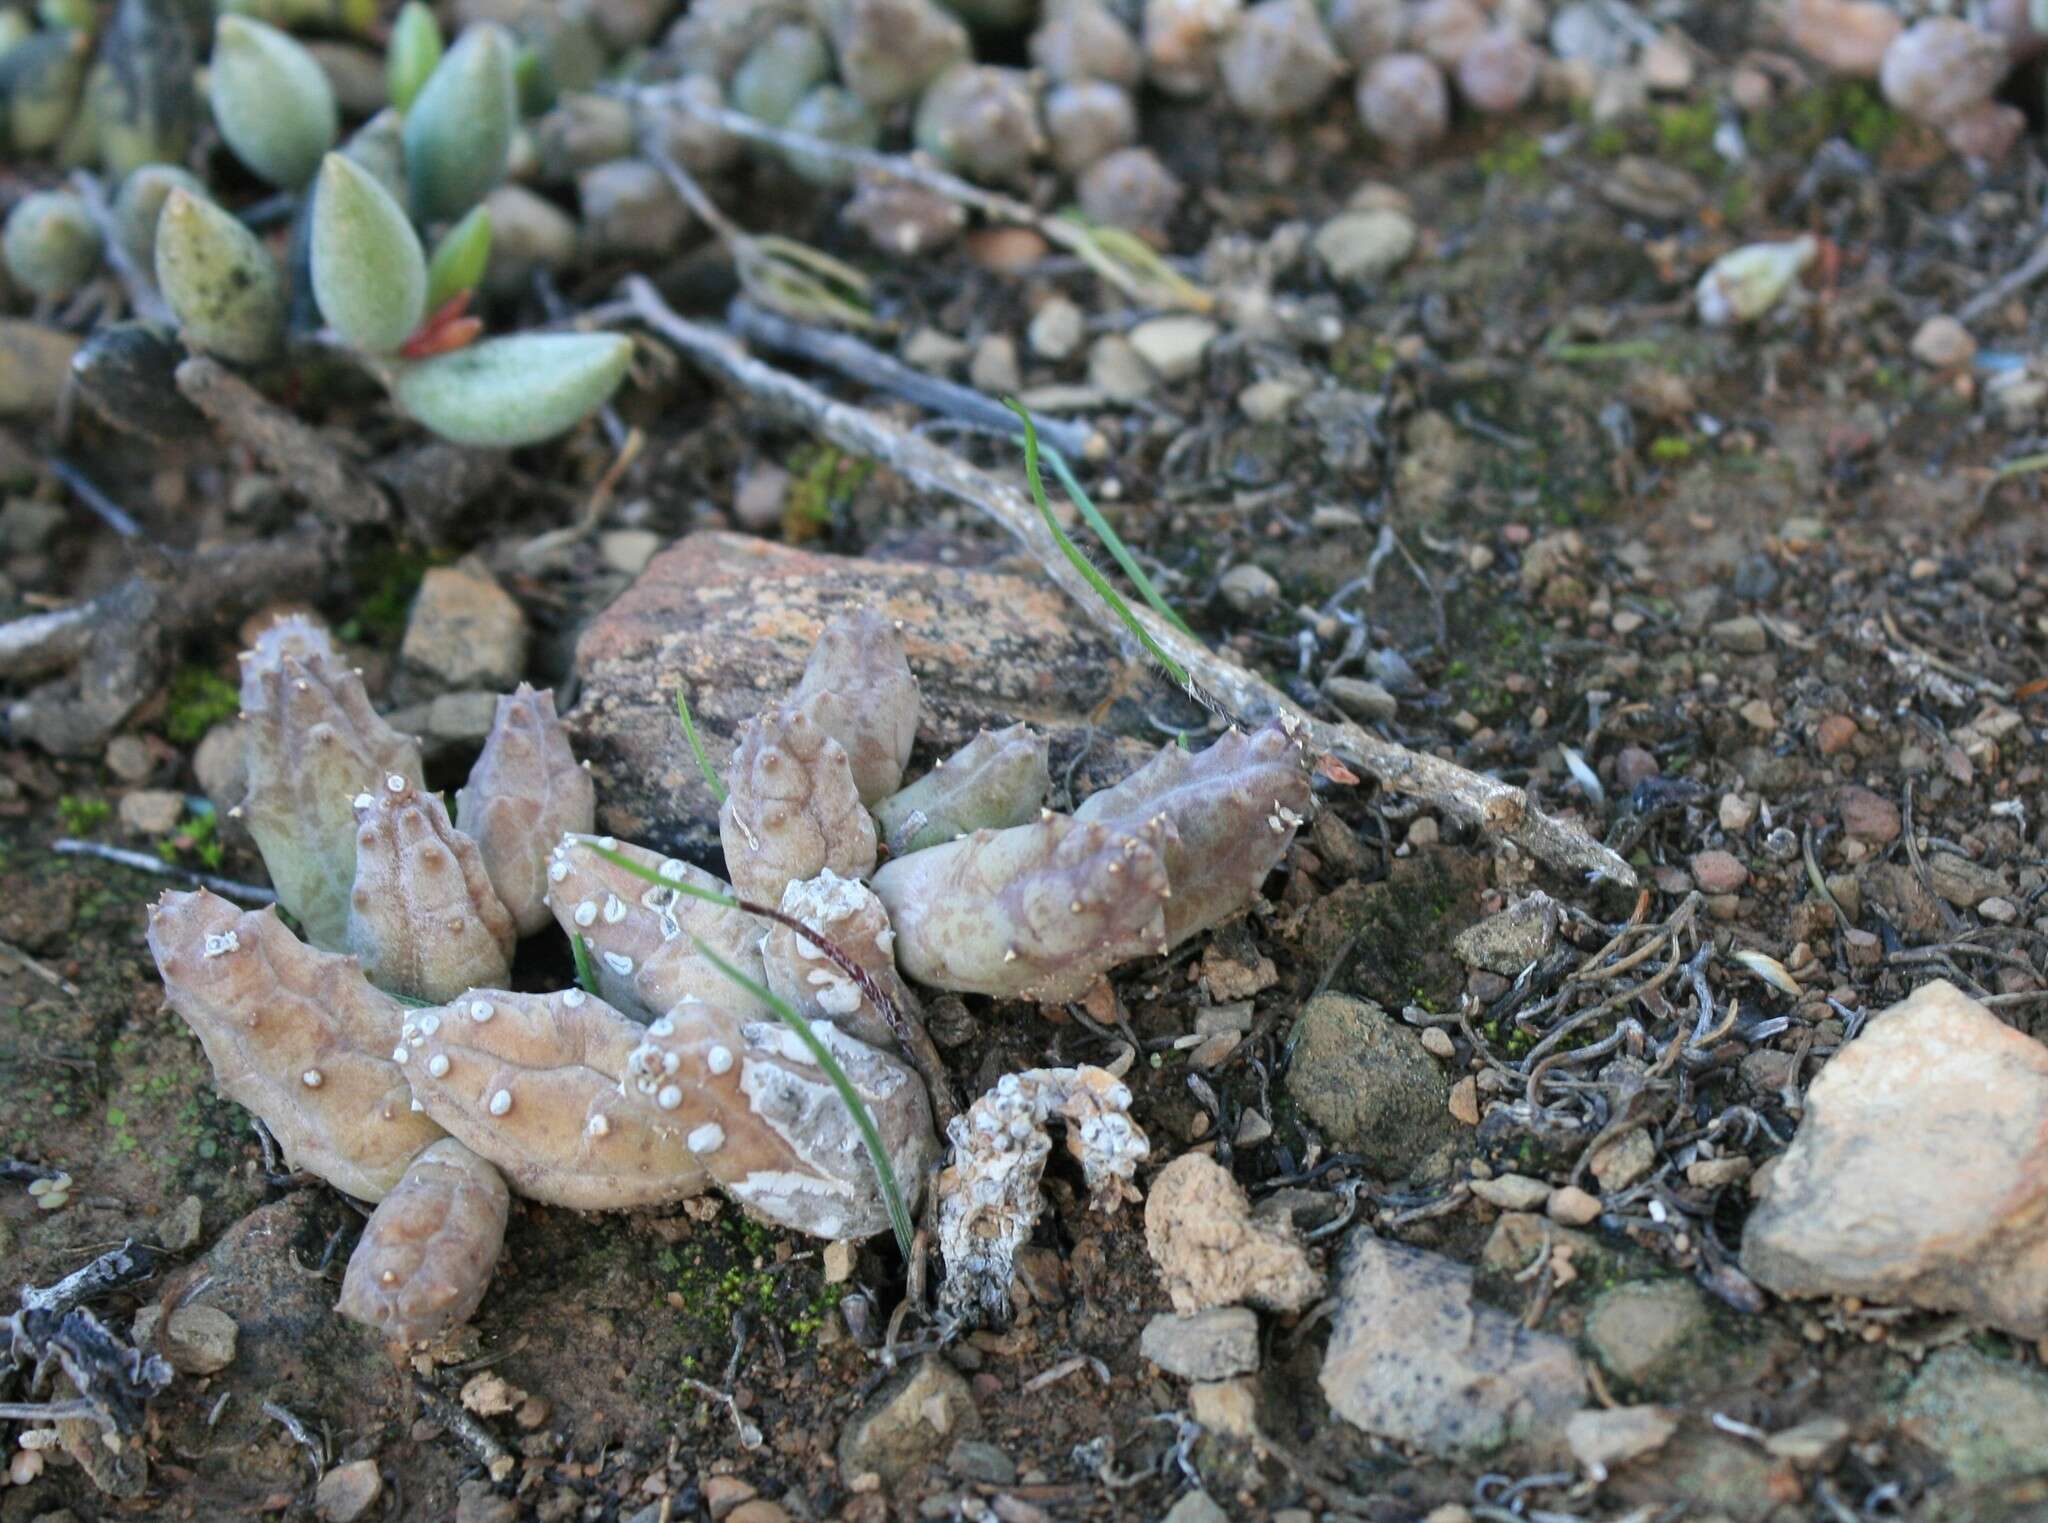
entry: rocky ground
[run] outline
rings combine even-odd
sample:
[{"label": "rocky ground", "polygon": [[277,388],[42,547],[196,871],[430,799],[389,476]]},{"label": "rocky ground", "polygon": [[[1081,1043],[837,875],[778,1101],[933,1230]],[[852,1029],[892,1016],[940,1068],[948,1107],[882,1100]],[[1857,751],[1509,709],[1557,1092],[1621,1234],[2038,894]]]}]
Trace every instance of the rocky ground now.
[{"label": "rocky ground", "polygon": [[[2042,819],[2048,628],[2038,317],[2017,288],[1954,333],[1939,325],[2026,256],[2040,227],[2048,174],[2031,146],[1978,174],[1859,85],[1786,87],[1733,163],[1712,147],[1735,40],[1704,26],[1697,73],[1613,122],[1544,110],[1467,131],[1411,167],[1372,158],[1335,122],[1283,134],[1162,111],[1147,131],[1201,195],[1175,239],[1234,317],[1148,317],[1016,230],[985,232],[915,267],[874,263],[903,357],[960,381],[1073,407],[1111,446],[1089,477],[1106,512],[1196,630],[1313,707],[1514,782],[1624,855],[1641,885],[1580,881],[1395,790],[1320,782],[1320,809],[1254,913],[1066,1008],[941,1001],[933,1032],[963,1091],[1032,1065],[1120,1066],[1153,1149],[1141,1204],[1104,1219],[1057,1168],[1008,1326],[937,1346],[884,1245],[849,1252],[763,1230],[720,1204],[601,1218],[516,1203],[503,1264],[474,1327],[433,1358],[397,1364],[330,1310],[363,1212],[327,1187],[278,1172],[159,994],[142,928],[162,875],[50,850],[60,836],[140,852],[149,864],[260,882],[262,865],[234,824],[233,628],[194,638],[168,691],[90,759],[0,749],[0,1263],[9,1282],[46,1285],[127,1238],[162,1248],[161,1274],[100,1308],[179,1371],[148,1414],[146,1488],[126,1498],[91,1447],[14,1449],[0,1523],[102,1518],[1036,1519],[2023,1519],[2048,1516],[2048,823]],[[1057,790],[1077,799],[1204,714],[1095,628],[985,521],[676,372],[620,407],[649,443],[616,481],[600,436],[520,459],[485,498],[402,541],[366,533],[336,585],[307,589],[443,784],[461,780],[500,690],[522,677],[560,684],[613,831],[717,864],[712,814],[672,718],[682,688],[712,744],[790,682],[823,615],[872,602],[899,619],[928,706],[920,759],[995,721],[1049,732]],[[290,490],[208,445],[104,451],[83,422],[69,446],[166,543],[250,538],[290,521]],[[121,546],[35,476],[46,436],[8,431],[0,590],[15,614],[95,591],[121,573]],[[1805,230],[1827,240],[1816,267],[1753,326],[1702,328],[1691,286],[1729,248]],[[829,209],[762,169],[761,217],[838,247]],[[712,317],[725,290],[700,261],[675,287]],[[1016,468],[1004,441],[938,432],[995,470]],[[588,534],[536,538],[586,508]]]}]

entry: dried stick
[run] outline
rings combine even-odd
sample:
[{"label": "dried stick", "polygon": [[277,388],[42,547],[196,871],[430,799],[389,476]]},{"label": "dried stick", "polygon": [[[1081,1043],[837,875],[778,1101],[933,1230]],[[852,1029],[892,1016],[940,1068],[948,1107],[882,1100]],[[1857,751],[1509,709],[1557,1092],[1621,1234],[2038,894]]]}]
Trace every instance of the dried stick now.
[{"label": "dried stick", "polygon": [[[637,316],[697,364],[746,394],[844,448],[886,465],[916,486],[964,501],[994,520],[1030,550],[1050,578],[1093,619],[1121,639],[1123,626],[1056,545],[1031,499],[1015,485],[967,463],[939,445],[898,428],[864,409],[836,401],[808,384],[755,358],[727,333],[686,320],[669,308],[651,283],[634,275],[622,287]],[[1358,766],[1393,790],[1408,793],[1527,850],[1556,870],[1590,874],[1633,887],[1637,877],[1627,863],[1572,824],[1536,810],[1522,790],[1377,737],[1354,723],[1313,719],[1257,674],[1221,657],[1141,606],[1132,610],[1158,644],[1227,709],[1251,722],[1282,714],[1301,723],[1313,745]]]},{"label": "dried stick", "polygon": [[288,482],[320,515],[338,524],[380,524],[391,517],[390,502],[370,478],[350,465],[315,431],[213,360],[197,356],[181,363],[176,372],[177,389],[229,439],[252,451],[265,466]]},{"label": "dried stick", "polygon": [[[745,301],[734,301],[728,308],[727,321],[732,330],[747,341],[823,365],[855,381],[893,393],[931,411],[992,427],[1007,435],[1016,432],[1016,417],[994,397],[915,369],[853,336],[803,324]],[[1083,424],[1049,419],[1036,423],[1041,439],[1072,459],[1099,459],[1106,451],[1106,443],[1097,431]]]}]

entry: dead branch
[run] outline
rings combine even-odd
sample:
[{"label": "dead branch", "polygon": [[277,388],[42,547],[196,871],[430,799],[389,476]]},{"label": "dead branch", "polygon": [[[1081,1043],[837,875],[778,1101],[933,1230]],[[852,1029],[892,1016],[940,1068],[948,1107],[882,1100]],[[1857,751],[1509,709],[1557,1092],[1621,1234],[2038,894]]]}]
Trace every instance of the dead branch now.
[{"label": "dead branch", "polygon": [[[804,382],[757,359],[727,333],[681,318],[643,277],[633,276],[623,286],[637,316],[697,364],[758,402],[813,430],[837,445],[886,465],[920,488],[953,497],[978,509],[1026,546],[1051,578],[1096,622],[1121,639],[1127,631],[1055,543],[1032,500],[1022,489],[859,407],[837,401]],[[1229,711],[1251,723],[1286,714],[1304,725],[1313,745],[1365,770],[1388,788],[1410,794],[1499,838],[1511,841],[1557,870],[1603,877],[1633,887],[1637,877],[1627,863],[1572,824],[1536,810],[1522,790],[1380,738],[1350,722],[1310,717],[1262,677],[1208,649],[1141,606],[1134,611],[1154,640]]]},{"label": "dead branch", "polygon": [[175,377],[180,393],[197,408],[230,440],[250,450],[270,471],[282,478],[323,517],[335,523],[354,525],[385,522],[392,515],[389,501],[369,477],[346,462],[317,432],[265,398],[241,378],[209,358],[194,357],[179,364]]}]

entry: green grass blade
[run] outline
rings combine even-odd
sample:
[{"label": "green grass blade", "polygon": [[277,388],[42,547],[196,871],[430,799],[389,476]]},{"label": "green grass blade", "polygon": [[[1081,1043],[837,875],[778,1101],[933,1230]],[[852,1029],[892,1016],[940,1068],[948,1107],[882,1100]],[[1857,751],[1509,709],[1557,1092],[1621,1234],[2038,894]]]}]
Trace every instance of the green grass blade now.
[{"label": "green grass blade", "polygon": [[715,799],[722,805],[727,797],[727,790],[711,765],[694,722],[685,692],[679,685],[676,697],[677,714],[687,743],[702,775]]},{"label": "green grass blade", "polygon": [[578,985],[589,995],[599,996],[599,988],[587,941],[580,934],[571,933],[571,947]]},{"label": "green grass blade", "polygon": [[655,870],[615,849],[604,847],[592,838],[580,836],[575,838],[578,844],[599,858],[651,884],[727,908],[738,909],[747,908],[736,897],[684,881],[673,880],[663,877]]},{"label": "green grass blade", "polygon": [[1127,603],[1072,540],[1056,519],[1043,485],[1039,464],[1039,445],[1031,413],[1013,398],[1004,398],[1005,404],[1022,420],[1024,432],[1025,469],[1030,490],[1048,528],[1067,559],[1114,612],[1157,663],[1188,692],[1197,691],[1186,670],[1165,651],[1133,613]]},{"label": "green grass blade", "polygon": [[1049,446],[1042,446],[1042,452],[1082,519],[1101,541],[1150,607],[1183,633],[1193,638],[1193,631],[1159,593],[1106,518],[1101,514],[1075,476],[1061,452]]},{"label": "green grass blade", "polygon": [[783,1023],[802,1041],[848,1107],[861,1134],[884,1197],[895,1235],[906,1264],[912,1261],[914,1229],[885,1146],[871,1113],[852,1085],[832,1052],[795,1010],[774,993],[723,958],[701,939],[693,937],[697,950],[727,978],[774,1010]]}]

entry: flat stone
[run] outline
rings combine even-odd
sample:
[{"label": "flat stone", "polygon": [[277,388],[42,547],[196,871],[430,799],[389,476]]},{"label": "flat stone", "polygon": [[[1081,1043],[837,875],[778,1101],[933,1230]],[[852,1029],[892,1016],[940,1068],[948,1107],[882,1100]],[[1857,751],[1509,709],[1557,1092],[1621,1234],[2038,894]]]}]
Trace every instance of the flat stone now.
[{"label": "flat stone", "polygon": [[1170,314],[1139,323],[1129,331],[1128,340],[1140,358],[1163,380],[1170,384],[1191,378],[1200,370],[1204,354],[1220,332],[1218,325],[1209,319],[1188,314]]},{"label": "flat stone", "polygon": [[1473,1300],[1471,1268],[1447,1258],[1354,1230],[1337,1289],[1339,1304],[1319,1383],[1334,1412],[1368,1433],[1450,1458],[1489,1456],[1512,1444],[1539,1456],[1555,1456],[1565,1449],[1565,1423],[1587,1398],[1587,1377],[1565,1339],[1523,1328],[1515,1316]]},{"label": "flat stone", "polygon": [[410,614],[399,652],[407,702],[445,691],[463,689],[511,690],[524,672],[528,637],[526,619],[518,605],[482,567],[466,563],[452,567],[436,567],[426,572]]},{"label": "flat stone", "polygon": [[1691,1283],[1677,1280],[1629,1281],[1602,1293],[1587,1315],[1586,1343],[1604,1368],[1617,1379],[1637,1389],[1659,1389],[1675,1375],[1691,1348],[1711,1331],[1710,1313],[1702,1295]]},{"label": "flat stone", "polygon": [[1545,955],[1556,942],[1558,906],[1548,895],[1536,890],[1516,903],[1457,934],[1451,946],[1461,962],[1510,978],[1518,976],[1528,965]]},{"label": "flat stone", "polygon": [[1725,649],[1738,654],[1754,655],[1763,654],[1769,647],[1768,633],[1760,620],[1751,615],[1742,615],[1712,625],[1709,632],[1713,639]]},{"label": "flat stone", "polygon": [[869,1472],[880,1475],[891,1486],[910,1471],[943,1453],[959,1438],[980,1424],[968,1382],[953,1366],[938,1355],[928,1355],[881,1387],[846,1426],[837,1445],[841,1476],[847,1480]]},{"label": "flat stone", "polygon": [[376,1462],[371,1459],[359,1459],[335,1466],[324,1474],[317,1485],[315,1500],[320,1515],[330,1523],[357,1523],[380,1498],[383,1492],[383,1481]]},{"label": "flat stone", "polygon": [[1260,616],[1270,611],[1278,601],[1281,591],[1280,583],[1272,574],[1254,563],[1242,562],[1232,567],[1219,579],[1218,591],[1225,603],[1238,613],[1249,616]]},{"label": "flat stone", "polygon": [[1188,1391],[1188,1408],[1191,1417],[1209,1433],[1254,1442],[1261,1437],[1257,1416],[1258,1397],[1257,1382],[1246,1377],[1226,1380],[1193,1383]]},{"label": "flat stone", "polygon": [[1471,1181],[1469,1187],[1474,1197],[1507,1211],[1533,1211],[1542,1208],[1551,1194],[1551,1186],[1545,1181],[1517,1174],[1507,1174],[1496,1177]]},{"label": "flat stone", "polygon": [[1692,876],[1703,891],[1709,894],[1737,893],[1748,881],[1750,875],[1747,866],[1738,858],[1728,852],[1720,850],[1708,850],[1696,854],[1689,860]]},{"label": "flat stone", "polygon": [[1656,1164],[1656,1148],[1646,1130],[1637,1129],[1601,1147],[1592,1157],[1590,1167],[1603,1192],[1610,1193],[1624,1189],[1645,1177]]},{"label": "flat stone", "polygon": [[1608,1409],[1594,1408],[1573,1414],[1567,1422],[1566,1437],[1573,1456],[1595,1481],[1604,1479],[1609,1469],[1656,1450],[1669,1440],[1678,1427],[1677,1415],[1668,1408],[1656,1406],[1625,1406]]},{"label": "flat stone", "polygon": [[159,836],[167,834],[176,827],[184,812],[184,797],[174,790],[138,789],[122,795],[118,812],[122,828],[136,835]]},{"label": "flat stone", "polygon": [[1022,387],[1022,376],[1015,342],[1008,334],[994,333],[983,338],[976,346],[969,365],[969,382],[979,390],[997,396],[1013,394]]},{"label": "flat stone", "polygon": [[106,746],[105,759],[107,767],[120,781],[133,785],[145,781],[155,769],[155,759],[147,743],[137,736],[124,734],[114,737]]},{"label": "flat stone", "polygon": [[[794,688],[820,628],[833,615],[872,607],[898,623],[924,702],[920,757],[944,756],[985,728],[1025,721],[1051,738],[1055,776],[1089,740],[1089,713],[1113,695],[1123,660],[1056,589],[1040,580],[1005,574],[813,554],[735,534],[712,532],[688,536],[657,555],[640,578],[582,633],[575,658],[583,686],[568,721],[578,756],[592,762],[604,830],[658,848],[706,857],[717,850],[716,808],[675,720],[677,691],[685,691],[713,766],[723,767],[737,727]],[[1152,746],[1103,747],[1098,735],[1076,780],[1091,788],[1128,770]]]},{"label": "flat stone", "polygon": [[1324,223],[1313,236],[1312,248],[1336,280],[1370,282],[1380,280],[1409,258],[1417,241],[1417,227],[1407,214],[1391,207],[1342,212]]},{"label": "flat stone", "polygon": [[1966,1345],[1941,1350],[1930,1357],[1896,1406],[1894,1417],[1904,1431],[1938,1455],[1955,1480],[1966,1486],[1986,1486],[2040,1473],[2048,1450],[2048,1379],[2038,1370],[1992,1359]]},{"label": "flat stone", "polygon": [[161,1336],[166,1357],[175,1369],[186,1375],[199,1376],[216,1373],[234,1362],[239,1330],[234,1318],[218,1308],[201,1304],[190,1304],[173,1309],[166,1317]]},{"label": "flat stone", "polygon": [[1143,398],[1156,388],[1160,378],[1145,362],[1127,338],[1118,334],[1110,334],[1097,339],[1088,351],[1088,383],[1111,401],[1130,402]]},{"label": "flat stone", "polygon": [[1902,820],[1899,806],[1865,787],[1851,786],[1842,789],[1837,796],[1837,806],[1845,831],[1853,838],[1877,845],[1889,844],[1901,834]]},{"label": "flat stone", "polygon": [[1203,1490],[1191,1490],[1180,1498],[1164,1515],[1163,1523],[1230,1523],[1229,1515]]},{"label": "flat stone", "polygon": [[1015,1483],[1018,1473],[1015,1461],[998,1446],[984,1441],[965,1439],[951,1446],[946,1458],[947,1469],[955,1475],[965,1479],[1000,1486],[1007,1486]]},{"label": "flat stone", "polygon": [[1784,1297],[1847,1295],[1956,1312],[2031,1340],[2048,1335],[2048,1047],[2003,1024],[1989,1009],[1938,979],[1877,1016],[1823,1068],[1806,1093],[1806,1113],[1792,1144],[1763,1179],[1760,1202],[1746,1224],[1741,1261],[1745,1273]]},{"label": "flat stone", "polygon": [[715,1523],[723,1523],[739,1507],[757,1497],[759,1489],[741,1477],[730,1475],[713,1475],[704,1480],[701,1489],[706,1508]]},{"label": "flat stone", "polygon": [[1338,676],[1325,679],[1324,691],[1334,704],[1350,717],[1365,723],[1388,723],[1398,714],[1398,699],[1380,683],[1358,678]]},{"label": "flat stone", "polygon": [[1085,338],[1085,318],[1079,306],[1063,296],[1054,296],[1046,301],[1033,316],[1027,328],[1027,341],[1034,353],[1055,362],[1070,358],[1080,347]]},{"label": "flat stone", "polygon": [[2007,891],[2009,885],[2003,874],[1953,852],[1937,851],[1929,854],[1927,861],[1928,880],[1936,894],[1957,908],[1969,908]]},{"label": "flat stone", "polygon": [[1449,1113],[1450,1083],[1417,1034],[1391,1017],[1377,1004],[1345,994],[1325,993],[1308,1002],[1295,1029],[1295,1051],[1285,1080],[1288,1091],[1329,1138],[1332,1147],[1362,1155],[1371,1171],[1393,1176],[1411,1171],[1452,1135]]},{"label": "flat stone", "polygon": [[158,1226],[156,1237],[160,1246],[173,1253],[184,1253],[198,1244],[202,1231],[203,1204],[198,1196],[189,1194],[179,1201],[178,1205],[164,1216]]},{"label": "flat stone", "polygon": [[1189,1380],[1213,1381],[1254,1371],[1259,1365],[1258,1328],[1256,1313],[1242,1307],[1216,1307],[1187,1316],[1166,1312],[1154,1317],[1141,1334],[1140,1350],[1144,1357],[1168,1372]]},{"label": "flat stone", "polygon": [[609,569],[630,576],[638,574],[663,544],[663,537],[651,530],[628,528],[606,531],[597,538],[600,553]]}]

